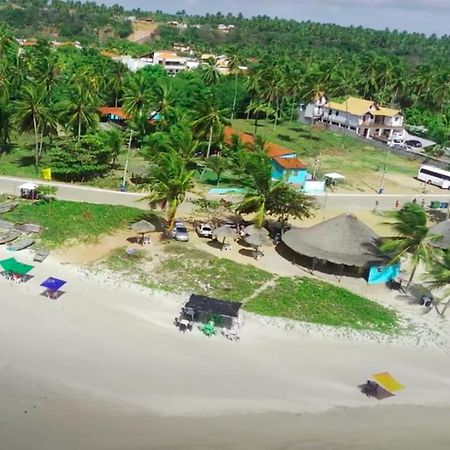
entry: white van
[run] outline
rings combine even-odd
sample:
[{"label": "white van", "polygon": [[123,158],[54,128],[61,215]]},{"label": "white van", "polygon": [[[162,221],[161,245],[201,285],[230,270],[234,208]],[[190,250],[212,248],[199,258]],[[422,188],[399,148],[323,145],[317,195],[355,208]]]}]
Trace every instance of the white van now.
[{"label": "white van", "polygon": [[418,180],[438,186],[444,189],[450,189],[450,172],[442,169],[431,166],[426,165],[422,165],[420,168],[417,176]]}]

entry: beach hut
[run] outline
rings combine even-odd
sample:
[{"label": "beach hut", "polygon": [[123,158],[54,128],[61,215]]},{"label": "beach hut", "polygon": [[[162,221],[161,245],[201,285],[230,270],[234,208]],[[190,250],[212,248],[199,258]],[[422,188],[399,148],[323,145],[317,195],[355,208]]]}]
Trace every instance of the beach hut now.
[{"label": "beach hut", "polygon": [[286,246],[298,254],[312,259],[312,270],[314,270],[317,260],[330,263],[339,266],[341,275],[345,267],[356,269],[360,272],[372,266],[379,267],[386,263],[388,259],[379,253],[377,247],[380,238],[376,233],[352,214],[344,214],[307,228],[293,228],[282,235],[282,241]]},{"label": "beach hut", "polygon": [[215,324],[222,327],[230,329],[237,326],[238,322],[239,313],[242,303],[222,300],[217,299],[201,295],[192,294],[182,310],[182,317],[193,322],[198,322],[207,323],[211,320],[214,320]]},{"label": "beach hut", "polygon": [[236,230],[225,225],[214,230],[213,235],[216,240],[217,238],[217,241],[221,241],[222,245],[221,247],[222,251],[224,249],[225,241],[228,240],[232,240],[237,238],[238,236]]},{"label": "beach hut", "polygon": [[261,251],[259,249],[264,246],[270,246],[272,245],[272,241],[269,237],[267,232],[267,234],[261,233],[256,233],[244,237],[245,242],[246,242],[252,246],[255,250],[254,255],[255,259],[257,259],[259,255],[263,255]]},{"label": "beach hut", "polygon": [[428,236],[432,237],[429,242],[430,245],[439,248],[446,250],[450,249],[450,219],[446,220],[438,223],[431,227],[429,230]]}]

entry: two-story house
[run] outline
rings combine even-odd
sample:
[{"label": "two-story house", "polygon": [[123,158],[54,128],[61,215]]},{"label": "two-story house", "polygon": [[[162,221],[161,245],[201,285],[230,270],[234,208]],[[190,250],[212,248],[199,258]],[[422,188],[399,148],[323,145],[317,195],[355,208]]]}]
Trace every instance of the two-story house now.
[{"label": "two-story house", "polygon": [[330,101],[324,105],[320,121],[353,130],[359,135],[368,138],[373,138],[385,141],[391,141],[395,139],[403,139],[405,134],[404,125],[404,117],[400,110],[384,107],[373,101],[350,97],[342,103]]}]

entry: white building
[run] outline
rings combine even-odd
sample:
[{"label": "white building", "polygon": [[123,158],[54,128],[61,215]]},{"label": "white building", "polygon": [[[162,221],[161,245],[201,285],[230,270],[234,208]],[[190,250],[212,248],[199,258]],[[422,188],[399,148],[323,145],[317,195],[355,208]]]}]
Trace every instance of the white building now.
[{"label": "white building", "polygon": [[353,130],[359,135],[369,138],[377,139],[388,142],[394,140],[403,140],[405,135],[404,124],[404,117],[400,110],[383,107],[372,101],[351,97],[342,103],[339,103],[330,101],[322,106],[317,105],[313,111],[319,115],[314,118],[323,122]]},{"label": "white building", "polygon": [[152,56],[152,60],[154,65],[159,65],[163,66],[168,73],[172,75],[175,75],[181,71],[188,69],[188,58],[178,56],[176,52],[170,51],[161,51],[159,52],[154,52]]}]

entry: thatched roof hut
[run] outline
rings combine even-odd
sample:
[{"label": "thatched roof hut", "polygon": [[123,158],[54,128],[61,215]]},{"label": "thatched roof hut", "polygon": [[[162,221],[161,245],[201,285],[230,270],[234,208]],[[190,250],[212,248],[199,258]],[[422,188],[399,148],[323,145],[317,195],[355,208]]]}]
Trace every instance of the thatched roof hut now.
[{"label": "thatched roof hut", "polygon": [[430,245],[446,250],[450,249],[450,219],[446,220],[438,223],[431,227],[428,234],[430,236],[441,236],[437,238],[430,241]]},{"label": "thatched roof hut", "polygon": [[377,246],[380,237],[365,224],[351,214],[344,214],[308,228],[294,228],[286,232],[281,239],[285,245],[297,253],[311,258],[315,258],[340,265],[360,267],[360,268],[378,264],[387,260],[378,253]]}]

